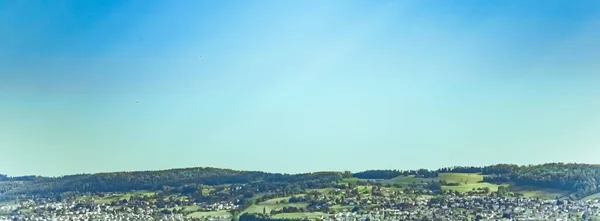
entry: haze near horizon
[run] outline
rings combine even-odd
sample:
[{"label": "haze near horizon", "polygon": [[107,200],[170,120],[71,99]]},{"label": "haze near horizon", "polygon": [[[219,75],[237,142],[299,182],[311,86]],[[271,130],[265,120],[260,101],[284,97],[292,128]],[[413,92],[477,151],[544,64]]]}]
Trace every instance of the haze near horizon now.
[{"label": "haze near horizon", "polygon": [[600,98],[600,1],[365,1],[166,1],[107,1],[97,2],[64,0],[60,1],[0,1],[0,172],[12,175],[57,175],[114,171],[148,170],[200,166],[292,173],[329,170],[410,169],[505,163],[529,164],[549,162],[599,163]]}]

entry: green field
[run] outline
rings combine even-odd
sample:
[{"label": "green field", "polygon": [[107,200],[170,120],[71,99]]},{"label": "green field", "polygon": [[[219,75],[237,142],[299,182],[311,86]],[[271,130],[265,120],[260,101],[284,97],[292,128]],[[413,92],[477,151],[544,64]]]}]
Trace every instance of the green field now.
[{"label": "green field", "polygon": [[449,183],[470,184],[481,182],[483,182],[483,175],[475,173],[441,173],[437,176],[439,180],[443,180]]},{"label": "green field", "polygon": [[597,194],[593,194],[586,197],[582,199],[583,201],[590,200],[600,199],[600,193],[595,193]]},{"label": "green field", "polygon": [[474,189],[488,187],[490,190],[490,192],[496,192],[498,189],[499,185],[495,184],[487,183],[471,183],[467,184],[462,184],[458,186],[443,186],[442,189],[445,190],[449,190],[461,192],[468,192]]},{"label": "green field", "polygon": [[[284,207],[290,207],[305,208],[309,205],[306,203],[287,203],[287,201],[291,197],[280,197],[282,198],[277,198],[268,200],[255,205],[252,205],[245,210],[241,213],[239,214],[248,213],[261,214],[263,213],[263,209],[268,213],[273,210],[279,210],[283,208]],[[276,203],[281,201],[285,199],[286,203]],[[296,195],[299,196],[303,196],[301,195]]]},{"label": "green field", "polygon": [[334,190],[334,188],[323,188],[321,189],[307,189],[306,193],[307,192],[311,192],[314,191],[318,192],[322,194],[327,194]]},{"label": "green field", "polygon": [[523,194],[524,197],[532,198],[549,199],[555,199],[558,197],[562,197],[568,194],[565,192],[560,191],[551,189],[547,189],[530,187],[525,186],[517,187],[511,185],[510,187],[510,191]]},{"label": "green field", "polygon": [[391,192],[395,192],[402,191],[406,188],[400,187],[383,187],[380,189],[385,190]]},{"label": "green field", "polygon": [[221,216],[230,217],[233,215],[227,211],[223,210],[219,210],[221,211],[212,211],[198,212],[194,212],[188,215],[187,217],[190,218],[204,218]]},{"label": "green field", "polygon": [[183,212],[186,213],[195,212],[200,210],[200,207],[198,206],[176,206],[178,207],[168,208],[168,209],[172,211],[172,210],[176,209],[179,210],[183,209],[182,213]]},{"label": "green field", "polygon": [[257,193],[250,199],[252,202],[252,203],[256,202],[254,201],[264,196],[266,194],[262,193]]},{"label": "green field", "polygon": [[321,212],[308,212],[306,213],[283,213],[273,216],[273,218],[282,219],[298,219],[306,217],[306,218],[311,219],[318,218],[322,216],[327,216],[329,215]]},{"label": "green field", "polygon": [[109,196],[94,199],[93,201],[98,204],[109,203],[125,199],[129,200],[133,196],[137,197],[148,196],[152,196],[156,194],[154,192],[146,191],[136,191],[136,192],[117,194]]},{"label": "green field", "polygon": [[365,186],[361,185],[356,187],[359,193],[362,194],[370,194],[372,190],[373,187],[371,186]]},{"label": "green field", "polygon": [[338,211],[342,211],[346,210],[350,211],[354,206],[349,205],[345,206],[339,205],[334,205],[330,207],[331,210]]},{"label": "green field", "polygon": [[356,178],[352,177],[354,178],[345,178],[340,181],[339,182],[339,183],[344,184],[355,184],[359,181],[363,181],[366,182],[369,180]]}]

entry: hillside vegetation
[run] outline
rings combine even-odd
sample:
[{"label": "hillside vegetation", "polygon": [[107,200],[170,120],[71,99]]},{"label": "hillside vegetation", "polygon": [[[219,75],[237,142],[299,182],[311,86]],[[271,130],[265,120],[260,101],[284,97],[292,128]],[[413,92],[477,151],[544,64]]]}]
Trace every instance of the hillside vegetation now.
[{"label": "hillside vegetation", "polygon": [[600,192],[600,165],[578,164],[550,163],[549,164],[522,166],[506,164],[502,164],[483,167],[454,167],[431,170],[422,169],[401,171],[397,170],[372,170],[355,173],[347,172],[324,172],[300,174],[283,174],[211,168],[193,168],[152,171],[124,172],[74,175],[53,178],[36,176],[14,177],[0,176],[0,197],[22,194],[40,194],[74,192],[122,192],[136,190],[143,190],[152,191],[168,189],[175,192],[194,192],[202,185],[215,186],[225,184],[252,184],[256,189],[256,193],[279,189],[289,192],[297,192],[303,189],[312,189],[330,187],[340,184],[371,182],[375,180],[390,184],[406,185],[417,183],[427,183],[433,181],[443,181],[444,190],[464,191],[471,189],[487,187],[493,191],[500,185],[510,184],[514,188],[524,187],[542,189],[550,189],[566,193],[575,198],[582,198]]},{"label": "hillside vegetation", "polygon": [[[352,174],[357,179],[389,179],[390,176],[396,175],[398,176],[390,180],[394,183],[401,183],[424,182],[443,179],[449,182],[461,182],[466,181],[466,184],[475,182],[484,182],[492,184],[511,184],[516,187],[522,187],[524,186],[543,189],[551,189],[566,192],[575,198],[582,198],[595,193],[600,192],[600,165],[582,164],[548,163],[549,164],[520,166],[507,164],[501,164],[483,167],[459,167],[443,168],[433,171],[423,169],[419,170],[402,171],[396,170],[373,170]],[[458,180],[451,177],[458,173],[481,174],[479,177],[475,176],[471,178],[463,177]]]},{"label": "hillside vegetation", "polygon": [[[125,172],[90,174],[74,175],[54,178],[42,177],[36,177],[30,178],[26,181],[14,181],[23,179],[21,177],[11,178],[5,178],[0,184],[0,194],[36,194],[74,192],[121,192],[137,190],[163,190],[165,186],[181,192],[192,191],[199,185],[208,185],[260,183],[257,188],[265,189],[284,188],[290,184],[295,184],[302,188],[319,188],[328,185],[341,179],[341,174],[336,172],[325,172],[301,174],[282,174],[248,171],[241,171],[213,168],[188,168],[157,171]],[[14,182],[20,182],[17,186]]]}]

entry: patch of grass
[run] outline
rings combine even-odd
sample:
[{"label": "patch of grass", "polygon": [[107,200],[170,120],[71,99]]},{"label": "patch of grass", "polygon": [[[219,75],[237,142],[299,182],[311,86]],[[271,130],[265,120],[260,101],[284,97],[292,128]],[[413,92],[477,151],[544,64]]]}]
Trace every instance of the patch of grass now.
[{"label": "patch of grass", "polygon": [[438,175],[438,179],[443,180],[449,183],[467,184],[471,184],[481,182],[483,181],[483,175],[476,173],[441,173]]},{"label": "patch of grass", "polygon": [[124,199],[128,200],[132,197],[153,196],[157,193],[154,192],[146,191],[135,191],[137,192],[124,193],[111,195],[109,196],[103,197],[96,199],[94,199],[94,203],[100,204],[105,203],[111,203],[115,201],[119,201]]},{"label": "patch of grass", "polygon": [[400,187],[382,187],[381,189],[385,191],[391,192],[395,192],[402,191],[406,188]]},{"label": "patch of grass", "polygon": [[200,207],[198,206],[186,206],[185,208],[184,206],[183,212],[195,212],[200,210]]},{"label": "patch of grass", "polygon": [[540,190],[528,190],[524,191],[519,191],[517,192],[523,194],[524,197],[531,198],[550,199],[554,199],[557,197],[561,197],[562,195],[563,194],[552,193]]},{"label": "patch of grass", "polygon": [[361,179],[357,178],[351,177],[353,178],[345,178],[340,181],[339,182],[339,183],[346,184],[353,183],[351,184],[355,184]]},{"label": "patch of grass", "polygon": [[510,185],[510,191],[523,194],[523,196],[529,198],[550,199],[555,199],[558,197],[562,197],[568,194],[566,192],[550,189],[532,187],[524,186],[518,186],[520,187]]},{"label": "patch of grass", "polygon": [[334,188],[323,188],[321,189],[307,189],[306,192],[310,192],[314,191],[318,192],[322,194],[329,194],[332,190],[333,192]]},{"label": "patch of grass", "polygon": [[362,194],[370,194],[372,190],[373,187],[371,186],[365,186],[361,185],[356,187],[359,193]]},{"label": "patch of grass", "polygon": [[[306,203],[287,203],[290,197],[282,197],[280,198],[276,198],[265,201],[258,204],[252,205],[245,210],[241,213],[239,214],[247,213],[262,214],[264,209],[267,214],[271,212],[269,211],[276,210],[280,210],[284,208],[282,207],[288,207],[305,208],[309,205]],[[284,199],[285,203],[277,203],[281,201]],[[298,196],[302,196],[305,194],[298,194],[300,195],[295,195]]]},{"label": "patch of grass", "polygon": [[468,192],[474,189],[483,188],[488,187],[490,190],[490,192],[497,192],[499,185],[495,184],[487,183],[471,183],[467,184],[462,184],[458,186],[442,186],[442,189],[445,190],[449,190],[461,192]]},{"label": "patch of grass", "polygon": [[597,194],[593,194],[586,197],[580,200],[584,201],[591,200],[600,199],[600,193],[595,193]]},{"label": "patch of grass", "polygon": [[202,188],[202,194],[204,195],[208,195],[216,191],[216,189],[214,187],[210,186],[204,186],[204,185],[200,188]]},{"label": "patch of grass", "polygon": [[23,214],[33,214],[33,211],[29,209],[19,209],[19,212]]},{"label": "patch of grass", "polygon": [[345,211],[343,210],[351,211],[353,207],[352,205],[348,205],[344,206],[340,205],[334,205],[330,207],[331,210],[338,211]]},{"label": "patch of grass", "polygon": [[273,218],[280,219],[298,219],[306,217],[306,218],[311,219],[318,218],[322,216],[327,216],[329,215],[321,212],[308,212],[306,213],[284,213],[278,214],[273,216]]},{"label": "patch of grass", "polygon": [[227,211],[223,210],[219,210],[221,211],[208,211],[198,212],[194,212],[186,216],[189,218],[201,218],[216,217],[221,216],[230,217],[233,215]]}]

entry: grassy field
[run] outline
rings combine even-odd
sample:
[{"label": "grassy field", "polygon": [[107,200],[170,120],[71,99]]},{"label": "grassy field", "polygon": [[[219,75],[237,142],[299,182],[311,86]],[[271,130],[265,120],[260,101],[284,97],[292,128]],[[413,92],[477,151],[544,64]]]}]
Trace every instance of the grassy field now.
[{"label": "grassy field", "polygon": [[198,206],[179,206],[171,208],[168,209],[172,211],[174,209],[181,210],[182,208],[184,213],[195,212],[200,210],[200,207]]},{"label": "grassy field", "polygon": [[597,194],[593,194],[586,197],[582,199],[583,201],[590,200],[600,199],[600,193],[595,193]]},{"label": "grassy field", "polygon": [[397,191],[402,191],[406,188],[402,187],[383,187],[380,189],[392,192]]},{"label": "grassy field", "polygon": [[556,199],[556,197],[562,197],[568,194],[565,192],[560,191],[551,189],[545,189],[530,187],[522,186],[520,187],[510,186],[510,190],[513,192],[520,193],[524,195],[524,197],[532,198],[549,199]]},{"label": "grassy field", "polygon": [[307,192],[311,192],[314,191],[318,192],[322,194],[327,194],[334,190],[334,188],[324,188],[320,189],[308,189]]},{"label": "grassy field", "polygon": [[264,196],[266,194],[262,193],[256,193],[250,200],[254,203],[255,200],[260,198]]},{"label": "grassy field", "polygon": [[438,177],[439,180],[443,180],[449,183],[470,184],[478,183],[483,181],[483,175],[475,173],[440,173]]},{"label": "grassy field", "polygon": [[221,211],[214,211],[198,212],[194,212],[188,215],[187,217],[190,218],[201,218],[214,217],[221,216],[230,217],[233,215],[227,211],[223,210],[219,210]]},{"label": "grassy field", "polygon": [[490,192],[496,192],[498,189],[499,185],[495,184],[487,183],[471,183],[467,184],[462,184],[458,186],[443,186],[442,189],[445,190],[451,190],[461,192],[468,192],[474,189],[488,187],[490,190]]},{"label": "grassy field", "polygon": [[334,205],[330,207],[331,210],[338,211],[342,211],[347,210],[349,211],[354,207],[350,205],[345,206],[339,205]]},{"label": "grassy field", "polygon": [[340,181],[339,182],[339,183],[344,184],[348,184],[350,183],[355,184],[359,181],[363,181],[367,182],[369,180],[365,179],[353,178],[355,177],[351,178],[345,178]]},{"label": "grassy field", "polygon": [[357,186],[358,192],[361,194],[370,194],[372,190],[373,187],[371,186],[366,186],[360,185],[362,186]]},{"label": "grassy field", "polygon": [[[272,210],[279,210],[283,208],[284,207],[290,207],[305,208],[309,205],[306,203],[287,203],[287,201],[291,197],[280,197],[282,198],[277,198],[265,201],[255,205],[252,205],[245,210],[241,213],[239,214],[248,213],[252,213],[259,214],[263,213],[263,208],[268,214]],[[286,203],[276,203],[281,201],[285,199]]]},{"label": "grassy field", "polygon": [[308,212],[306,213],[284,213],[273,216],[273,218],[282,219],[298,219],[306,217],[307,218],[311,219],[318,218],[322,216],[327,216],[329,215],[321,212],[311,212],[313,213]]},{"label": "grassy field", "polygon": [[130,198],[134,196],[138,197],[145,196],[152,196],[156,194],[154,192],[146,191],[136,191],[136,192],[117,194],[100,198],[94,199],[94,203],[99,203],[97,204],[105,203],[109,203],[125,199],[129,200]]},{"label": "grassy field", "polygon": [[593,194],[581,199],[582,200],[593,200],[600,199],[600,193],[596,193],[594,194]]},{"label": "grassy field", "polygon": [[548,191],[538,190],[527,190],[525,191],[516,191],[519,193],[523,194],[524,197],[531,198],[550,199],[554,199],[557,197],[562,197],[563,195],[559,193],[547,192]]}]

